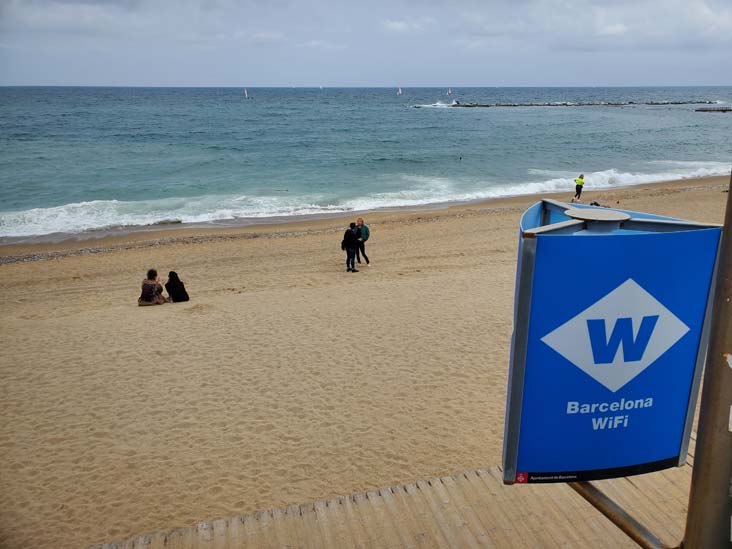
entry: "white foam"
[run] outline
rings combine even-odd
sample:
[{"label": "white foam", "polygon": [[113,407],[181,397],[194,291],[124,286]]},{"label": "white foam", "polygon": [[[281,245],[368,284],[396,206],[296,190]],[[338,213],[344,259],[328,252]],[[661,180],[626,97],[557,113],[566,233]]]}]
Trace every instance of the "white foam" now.
[{"label": "white foam", "polygon": [[[405,175],[404,179],[419,184],[409,189],[387,193],[381,193],[347,201],[350,209],[365,210],[389,207],[404,207],[424,205],[443,202],[458,202],[493,198],[559,192],[563,191],[574,192],[574,179],[578,174],[564,171],[540,170],[528,170],[533,175],[549,175],[548,179],[500,184],[488,181],[469,184],[463,182],[459,185],[447,178],[434,178]],[[665,181],[723,175],[729,173],[729,164],[720,162],[688,162],[683,164],[688,169],[650,173],[620,172],[614,169],[589,173],[585,174],[586,189],[610,188]],[[470,186],[476,189],[471,191],[458,190]]]},{"label": "white foam", "polygon": [[[474,200],[516,195],[542,194],[560,191],[573,192],[576,174],[565,171],[530,169],[526,181],[502,182],[487,180],[441,178],[403,174],[394,183],[399,190],[369,194],[341,201],[325,195],[223,196],[216,195],[143,201],[121,201],[115,200],[80,202],[53,207],[11,212],[0,212],[0,237],[23,237],[62,233],[79,233],[84,231],[114,227],[151,225],[162,222],[179,221],[183,223],[199,223],[244,218],[255,219],[401,207],[423,206],[438,203]],[[651,163],[659,170],[650,173],[622,172],[615,169],[585,173],[587,190],[619,187],[644,183],[729,174],[729,163],[693,161],[668,161]]]},{"label": "white foam", "polygon": [[421,104],[415,105],[415,107],[424,108],[448,108],[452,106],[455,102],[450,103],[446,103],[439,101],[438,102],[430,104]]},{"label": "white foam", "polygon": [[115,227],[153,225],[165,221],[178,221],[184,223],[196,223],[243,218],[254,218],[303,215],[343,211],[340,207],[313,202],[313,197],[305,198],[272,196],[266,197],[231,196],[204,196],[188,198],[176,198],[147,201],[119,201],[115,200],[82,202],[47,208],[38,208],[22,211],[0,213],[0,237],[34,236],[57,233],[78,233],[94,229]]}]

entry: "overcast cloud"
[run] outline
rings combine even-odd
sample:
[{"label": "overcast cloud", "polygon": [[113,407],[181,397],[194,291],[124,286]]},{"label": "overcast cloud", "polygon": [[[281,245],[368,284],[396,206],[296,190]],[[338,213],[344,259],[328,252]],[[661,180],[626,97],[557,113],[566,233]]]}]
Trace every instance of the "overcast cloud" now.
[{"label": "overcast cloud", "polygon": [[158,0],[0,0],[0,84],[242,86],[341,86],[594,85],[732,85],[732,0],[387,0]]}]

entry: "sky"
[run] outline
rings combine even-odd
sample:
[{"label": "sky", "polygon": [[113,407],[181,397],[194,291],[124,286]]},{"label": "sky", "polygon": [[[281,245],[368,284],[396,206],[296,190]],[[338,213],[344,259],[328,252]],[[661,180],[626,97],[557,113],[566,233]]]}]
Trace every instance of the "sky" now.
[{"label": "sky", "polygon": [[732,85],[732,0],[178,0],[0,0],[0,85],[229,86],[545,86]]}]

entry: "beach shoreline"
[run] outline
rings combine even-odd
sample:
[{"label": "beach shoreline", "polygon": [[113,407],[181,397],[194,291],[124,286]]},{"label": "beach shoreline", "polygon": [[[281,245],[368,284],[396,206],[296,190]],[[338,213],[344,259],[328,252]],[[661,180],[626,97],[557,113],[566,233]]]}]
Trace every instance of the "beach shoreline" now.
[{"label": "beach shoreline", "polygon": [[[572,191],[505,196],[493,198],[357,211],[340,212],[329,214],[310,214],[298,216],[258,218],[199,223],[163,223],[154,225],[95,230],[82,233],[60,233],[27,237],[0,237],[0,264],[21,261],[30,261],[81,253],[98,253],[134,247],[156,246],[166,242],[192,242],[220,238],[256,238],[264,236],[285,236],[289,233],[296,234],[333,229],[339,220],[366,216],[370,222],[392,222],[396,219],[432,215],[438,217],[454,215],[475,209],[525,207],[543,198],[548,198],[568,202]],[[703,187],[713,187],[727,184],[728,176],[710,176],[621,186],[593,190],[589,185],[583,194],[585,205],[595,200],[608,207],[621,206],[602,203],[618,192],[637,190],[673,190],[680,191]]]},{"label": "beach shoreline", "polygon": [[[548,195],[502,199],[435,210],[380,212],[363,215],[372,229],[367,251],[373,265],[348,274],[340,244],[346,219],[313,220],[245,229],[168,231],[147,235],[117,236],[101,240],[0,248],[0,347],[4,352],[0,365],[0,452],[0,546],[42,548],[77,547],[239,515],[498,465],[501,457],[519,222],[525,207]],[[586,192],[588,202],[708,223],[722,222],[729,177]],[[185,283],[192,301],[138,308],[141,280],[151,266],[164,278],[174,269]],[[566,200],[570,192],[550,197]]]}]

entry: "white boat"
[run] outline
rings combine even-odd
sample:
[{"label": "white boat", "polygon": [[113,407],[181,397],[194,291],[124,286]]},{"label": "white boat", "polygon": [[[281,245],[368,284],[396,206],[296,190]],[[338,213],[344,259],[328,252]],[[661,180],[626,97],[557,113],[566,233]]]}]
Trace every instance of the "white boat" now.
[{"label": "white boat", "polygon": [[401,96],[403,93],[401,87],[398,87],[397,94],[397,96]]},{"label": "white boat", "polygon": [[453,93],[451,88],[448,88],[447,93],[446,95],[451,96]]},{"label": "white boat", "polygon": [[245,99],[249,99],[248,92],[247,88],[244,88],[244,97]]}]

